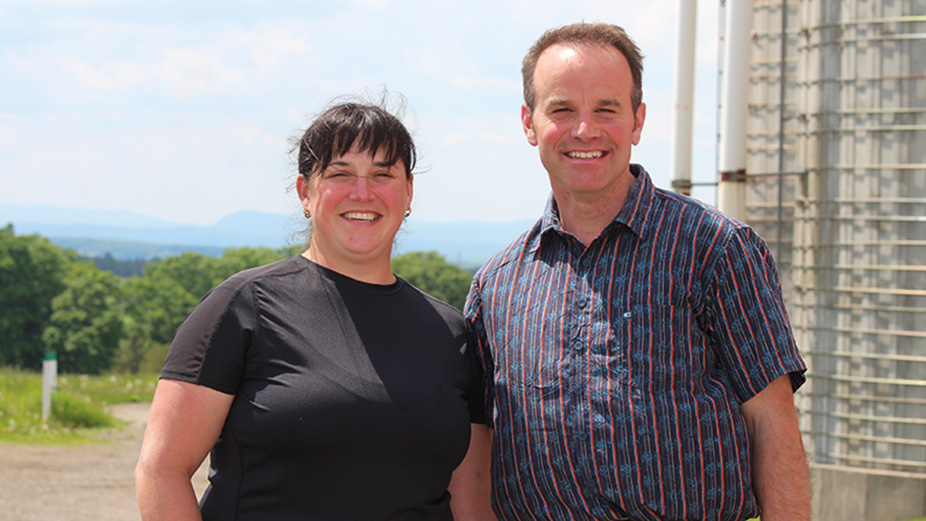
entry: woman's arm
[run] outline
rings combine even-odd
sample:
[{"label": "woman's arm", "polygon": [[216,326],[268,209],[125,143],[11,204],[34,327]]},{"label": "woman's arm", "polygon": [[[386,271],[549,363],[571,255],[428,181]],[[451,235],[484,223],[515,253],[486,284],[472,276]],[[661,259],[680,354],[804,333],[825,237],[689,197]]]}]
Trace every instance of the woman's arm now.
[{"label": "woman's arm", "polygon": [[492,436],[492,431],[485,424],[471,424],[471,435],[469,448],[464,459],[454,471],[448,489],[451,494],[451,510],[456,521],[495,521],[496,519],[491,507],[491,478],[490,471]]},{"label": "woman's arm", "polygon": [[175,520],[202,520],[191,478],[215,443],[222,429],[234,397],[207,387],[174,380],[161,379],[157,386],[151,408],[138,463],[135,470],[136,489],[141,516],[144,521]]}]

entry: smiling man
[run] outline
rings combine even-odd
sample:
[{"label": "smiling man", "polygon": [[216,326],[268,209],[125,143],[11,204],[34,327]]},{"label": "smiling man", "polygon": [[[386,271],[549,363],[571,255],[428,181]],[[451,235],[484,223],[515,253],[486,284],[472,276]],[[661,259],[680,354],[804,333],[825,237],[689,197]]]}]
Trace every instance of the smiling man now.
[{"label": "smiling man", "polygon": [[553,192],[539,221],[477,272],[464,310],[474,329],[488,382],[487,404],[493,412],[493,504],[500,519],[743,520],[762,514],[763,521],[809,519],[809,480],[793,399],[806,370],[792,336],[771,253],[752,229],[695,200],[654,186],[644,167],[631,163],[631,149],[641,140],[646,108],[642,101],[642,55],[621,27],[605,24],[576,24],[548,31],[532,47],[523,62],[524,98],[520,117],[529,144],[537,147]]}]

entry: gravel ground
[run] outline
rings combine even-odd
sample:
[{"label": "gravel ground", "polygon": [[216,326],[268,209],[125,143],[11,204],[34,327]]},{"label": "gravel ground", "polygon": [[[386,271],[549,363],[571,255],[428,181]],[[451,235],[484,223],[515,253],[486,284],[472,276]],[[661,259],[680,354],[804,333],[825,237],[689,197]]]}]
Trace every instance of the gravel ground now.
[{"label": "gravel ground", "polygon": [[[116,521],[139,520],[133,475],[148,414],[149,404],[119,404],[112,408],[112,414],[130,423],[122,429],[105,432],[98,443],[70,447],[0,443],[0,519],[12,521]],[[200,495],[206,486],[206,464],[194,476],[194,487]]]}]

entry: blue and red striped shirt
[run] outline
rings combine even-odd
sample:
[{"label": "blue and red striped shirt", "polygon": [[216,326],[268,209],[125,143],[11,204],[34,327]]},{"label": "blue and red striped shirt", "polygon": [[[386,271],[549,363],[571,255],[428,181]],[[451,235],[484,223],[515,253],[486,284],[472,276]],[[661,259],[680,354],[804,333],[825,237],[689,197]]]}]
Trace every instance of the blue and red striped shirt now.
[{"label": "blue and red striped shirt", "polygon": [[464,311],[473,326],[488,383],[487,403],[493,429],[493,503],[501,520],[680,519],[742,520],[759,514],[751,486],[749,441],[740,406],[781,375],[791,373],[795,388],[802,383],[805,367],[792,336],[771,253],[753,230],[697,200],[657,188],[640,165],[631,165],[637,180],[622,211],[588,247],[560,227],[552,196],[540,221],[477,271]]}]

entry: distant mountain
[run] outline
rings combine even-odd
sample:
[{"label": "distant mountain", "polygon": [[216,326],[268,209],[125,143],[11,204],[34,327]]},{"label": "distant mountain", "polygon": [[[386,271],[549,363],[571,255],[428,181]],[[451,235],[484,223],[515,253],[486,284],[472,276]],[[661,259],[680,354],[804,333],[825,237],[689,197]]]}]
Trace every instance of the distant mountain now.
[{"label": "distant mountain", "polygon": [[[127,211],[88,210],[53,206],[28,206],[0,203],[0,227],[12,222],[16,234],[38,234],[63,247],[71,248],[88,257],[98,257],[110,253],[114,258],[122,260],[161,258],[187,251],[195,251],[210,255],[218,255],[228,247],[265,247],[276,248],[303,242],[304,221],[286,215],[252,211],[241,211],[229,215],[210,226],[185,225]],[[424,222],[411,218],[400,231],[396,243],[396,254],[414,251],[437,251],[450,262],[466,267],[477,267],[530,226],[533,220],[503,223],[473,222]]]}]

